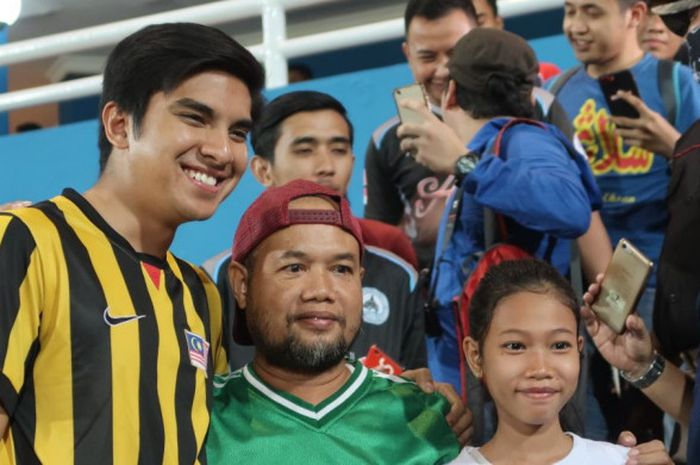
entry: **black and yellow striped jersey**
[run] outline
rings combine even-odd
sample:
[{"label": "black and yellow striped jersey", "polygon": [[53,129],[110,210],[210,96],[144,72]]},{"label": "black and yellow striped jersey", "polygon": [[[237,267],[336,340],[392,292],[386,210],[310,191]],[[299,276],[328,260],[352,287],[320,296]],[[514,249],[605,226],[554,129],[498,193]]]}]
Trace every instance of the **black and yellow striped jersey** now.
[{"label": "black and yellow striped jersey", "polygon": [[202,270],[168,253],[164,260],[138,253],[76,192],[67,188],[62,195],[30,207],[0,214],[0,402],[10,417],[10,432],[0,443],[0,463],[91,464],[176,464],[206,463],[203,445],[208,429],[213,374],[226,373],[228,364],[222,345],[221,305],[217,289]]}]

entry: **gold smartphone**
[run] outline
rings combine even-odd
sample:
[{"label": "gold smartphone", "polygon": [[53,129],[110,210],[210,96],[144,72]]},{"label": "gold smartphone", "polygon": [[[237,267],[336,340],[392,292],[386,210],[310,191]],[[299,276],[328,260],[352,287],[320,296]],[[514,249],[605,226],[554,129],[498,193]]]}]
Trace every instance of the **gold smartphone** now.
[{"label": "gold smartphone", "polygon": [[399,102],[411,100],[422,102],[425,106],[426,110],[430,108],[428,99],[421,84],[413,84],[405,87],[398,88],[393,91],[393,96],[396,104],[399,117],[402,123],[420,123],[424,121],[424,116],[420,113],[412,109],[402,107]]},{"label": "gold smartphone", "polygon": [[601,286],[600,294],[591,307],[600,319],[618,333],[622,333],[625,328],[625,322],[628,315],[633,312],[644,289],[653,266],[652,262],[626,239],[622,238],[617,244],[611,260],[607,266]]}]

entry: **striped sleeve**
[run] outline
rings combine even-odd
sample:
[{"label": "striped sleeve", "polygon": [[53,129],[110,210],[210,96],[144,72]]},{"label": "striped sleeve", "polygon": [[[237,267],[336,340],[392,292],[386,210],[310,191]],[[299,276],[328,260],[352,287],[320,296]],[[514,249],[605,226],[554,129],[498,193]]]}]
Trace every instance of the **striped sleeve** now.
[{"label": "striped sleeve", "polygon": [[38,346],[38,338],[42,298],[42,277],[36,243],[28,227],[15,216],[8,214],[0,214],[0,290],[0,361],[2,368],[0,379],[0,403],[11,418],[16,408],[19,393],[28,377]]},{"label": "striped sleeve", "polygon": [[218,375],[226,375],[229,371],[229,366],[226,348],[224,342],[224,322],[221,298],[218,289],[206,273],[200,268],[194,267],[199,277],[202,281],[209,305],[210,317],[209,321],[212,347],[212,357],[214,364],[214,373]]}]

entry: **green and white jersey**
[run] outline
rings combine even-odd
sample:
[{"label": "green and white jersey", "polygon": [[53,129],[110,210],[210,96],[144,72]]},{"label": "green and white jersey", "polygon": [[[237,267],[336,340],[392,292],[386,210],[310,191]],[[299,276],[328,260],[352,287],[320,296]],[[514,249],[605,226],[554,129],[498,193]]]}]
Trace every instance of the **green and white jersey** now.
[{"label": "green and white jersey", "polygon": [[342,388],[332,396],[315,406],[287,393],[274,389],[259,378],[250,364],[227,376],[214,380],[214,399],[211,423],[206,445],[207,461],[210,465],[241,463],[252,465],[291,464],[316,465],[340,464],[347,465],[444,464],[457,457],[460,447],[444,416],[450,408],[448,402],[438,394],[425,394],[413,383],[398,377],[387,375],[368,369],[358,362],[351,362],[346,365],[352,374]]}]

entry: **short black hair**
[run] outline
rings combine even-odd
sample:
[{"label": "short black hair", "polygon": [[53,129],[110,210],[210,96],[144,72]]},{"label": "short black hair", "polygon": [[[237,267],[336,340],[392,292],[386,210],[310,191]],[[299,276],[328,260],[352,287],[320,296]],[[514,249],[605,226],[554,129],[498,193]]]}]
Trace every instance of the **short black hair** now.
[{"label": "short black hair", "polygon": [[493,12],[494,16],[498,16],[499,14],[497,0],[486,0],[486,2]]},{"label": "short black hair", "polygon": [[550,264],[538,259],[526,259],[505,261],[490,267],[480,282],[470,301],[469,312],[470,336],[478,343],[481,348],[491,325],[496,307],[503,299],[520,292],[528,292],[551,295],[566,307],[570,309],[576,321],[577,329],[577,335],[580,324],[580,310],[575,293],[567,280]]},{"label": "short black hair", "polygon": [[630,8],[635,4],[640,2],[646,4],[648,8],[650,4],[650,0],[618,0],[618,3],[621,11],[625,11]]},{"label": "short black hair", "polygon": [[265,105],[258,119],[253,126],[251,133],[251,143],[255,153],[270,162],[274,162],[274,150],[280,136],[280,125],[288,118],[299,112],[312,112],[326,110],[333,110],[342,116],[348,126],[350,142],[352,145],[353,137],[353,127],[347,115],[347,110],[337,99],[325,93],[305,90],[286,93],[276,98]]},{"label": "short black hair", "polygon": [[471,116],[478,119],[502,116],[529,118],[533,118],[535,114],[531,98],[533,85],[522,80],[515,76],[505,74],[491,77],[487,82],[487,91],[476,91],[462,86],[456,82],[456,96],[458,105]]},{"label": "short black hair", "polygon": [[307,64],[303,63],[290,63],[288,66],[288,72],[297,72],[302,76],[304,80],[308,80],[313,79],[314,75],[311,69]]},{"label": "short black hair", "polygon": [[[218,29],[194,23],[169,23],[148,26],[130,35],[117,44],[110,54],[105,68],[102,94],[100,104],[100,114],[108,102],[114,101],[118,107],[132,116],[137,135],[151,98],[155,93],[172,91],[184,81],[198,73],[213,70],[226,72],[241,80],[247,87],[252,99],[251,117],[255,119],[262,104],[261,92],[264,86],[264,70],[252,54],[236,41]],[[100,173],[104,170],[113,148],[106,136],[104,125],[100,120],[99,138],[100,160]]]},{"label": "short black hair", "polygon": [[443,17],[455,10],[462,10],[475,26],[477,23],[477,14],[471,0],[409,0],[405,10],[404,19],[406,35],[408,33],[409,27],[412,20],[416,16],[425,18],[429,20],[435,20]]}]

